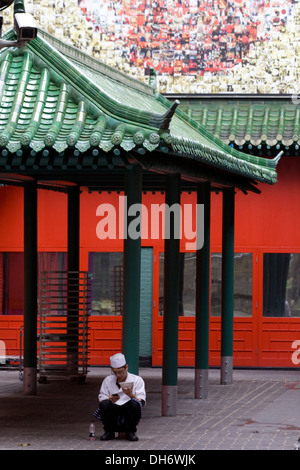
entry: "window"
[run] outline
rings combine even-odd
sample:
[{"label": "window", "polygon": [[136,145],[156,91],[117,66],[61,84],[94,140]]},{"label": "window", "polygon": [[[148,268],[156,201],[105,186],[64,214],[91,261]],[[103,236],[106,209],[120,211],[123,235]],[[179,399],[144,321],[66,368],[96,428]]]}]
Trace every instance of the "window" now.
[{"label": "window", "polygon": [[[39,288],[38,297],[43,296],[44,298],[42,302],[43,308],[49,308],[48,313],[52,315],[67,315],[68,308],[67,301],[67,283],[66,278],[63,274],[63,272],[67,272],[68,268],[67,263],[67,253],[59,252],[40,252],[38,255],[38,280],[41,290]],[[52,272],[51,276],[44,277],[43,273],[48,273]],[[42,314],[45,314],[44,309]],[[46,293],[46,298],[44,297]],[[47,297],[47,302],[45,303]],[[45,291],[46,288],[47,294]]]},{"label": "window", "polygon": [[196,276],[196,253],[181,253],[180,262],[181,269],[180,282],[180,315],[187,316],[195,316],[195,298]]},{"label": "window", "polygon": [[[234,253],[234,316],[239,317],[247,317],[252,316],[252,266],[252,253]],[[221,316],[221,311],[222,299],[221,295],[222,279],[222,253],[212,253],[211,258],[211,316]]]},{"label": "window", "polygon": [[0,313],[4,315],[23,315],[24,311],[24,254],[20,252],[9,253],[5,252],[0,254],[0,282],[1,280],[0,289]]},{"label": "window", "polygon": [[263,257],[263,316],[268,317],[300,317],[300,253],[265,253]]},{"label": "window", "polygon": [[91,304],[92,306],[91,315],[121,315],[123,308],[123,253],[113,252],[94,252],[89,254],[89,272],[92,276],[91,287]]},{"label": "window", "polygon": [[[0,314],[7,315],[23,315],[24,311],[24,252],[2,252],[0,255]],[[50,252],[42,252],[38,254],[38,279],[42,271],[59,271],[66,270],[67,257],[66,253]]]},{"label": "window", "polygon": [[[252,254],[246,253],[235,253],[234,258],[234,315],[242,317],[252,315]],[[196,253],[180,253],[179,308],[179,315],[184,316],[195,316],[195,299],[196,277]],[[211,258],[211,316],[221,316],[221,311],[222,259],[222,253],[212,253]],[[160,298],[159,307],[159,314],[163,315],[163,298],[164,253],[160,254],[160,273],[159,294]]]},{"label": "window", "polygon": [[[195,316],[195,293],[196,271],[196,253],[180,253],[180,268],[179,291],[179,316]],[[163,280],[164,278],[164,253],[160,253],[159,290],[159,314],[163,316],[163,308],[164,286]]]}]

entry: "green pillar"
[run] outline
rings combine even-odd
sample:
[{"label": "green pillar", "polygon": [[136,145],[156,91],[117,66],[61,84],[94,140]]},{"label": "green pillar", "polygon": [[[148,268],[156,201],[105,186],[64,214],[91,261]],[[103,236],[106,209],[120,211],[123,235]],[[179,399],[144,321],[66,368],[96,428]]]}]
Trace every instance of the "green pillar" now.
[{"label": "green pillar", "polygon": [[163,330],[163,364],[162,387],[162,416],[176,416],[177,412],[177,378],[178,356],[178,327],[179,305],[179,279],[180,257],[180,216],[171,210],[180,207],[180,175],[177,174],[167,175],[165,200],[166,206],[165,225],[169,227],[169,233],[165,233],[164,264],[164,307]]},{"label": "green pillar", "polygon": [[79,186],[75,185],[68,188],[68,236],[68,293],[67,291],[68,303],[67,330],[67,372],[71,375],[76,375],[78,372],[79,320],[79,299],[78,282],[79,260],[80,234],[80,190]]},{"label": "green pillar", "polygon": [[124,230],[123,292],[123,310],[122,333],[122,350],[125,356],[131,372],[138,375],[139,367],[139,336],[140,314],[140,287],[141,265],[141,213],[142,181],[142,170],[141,166],[137,165],[125,170],[125,208],[124,213],[125,217]]},{"label": "green pillar", "polygon": [[37,388],[36,384],[37,382],[37,184],[35,180],[24,184],[24,359],[23,392],[27,395],[35,395]]},{"label": "green pillar", "polygon": [[80,233],[80,190],[79,186],[75,185],[68,188],[68,271],[79,271],[79,255]]},{"label": "green pillar", "polygon": [[196,330],[195,353],[195,398],[207,398],[208,394],[208,380],[209,358],[209,317],[210,283],[210,196],[211,186],[209,182],[198,184],[197,193],[197,204],[204,204],[204,243],[202,248],[198,249],[196,256]]},{"label": "green pillar", "polygon": [[223,228],[222,266],[222,307],[221,330],[221,384],[232,384],[233,359],[233,325],[234,303],[234,205],[234,200],[235,196],[234,192],[234,188],[228,188],[223,190]]}]

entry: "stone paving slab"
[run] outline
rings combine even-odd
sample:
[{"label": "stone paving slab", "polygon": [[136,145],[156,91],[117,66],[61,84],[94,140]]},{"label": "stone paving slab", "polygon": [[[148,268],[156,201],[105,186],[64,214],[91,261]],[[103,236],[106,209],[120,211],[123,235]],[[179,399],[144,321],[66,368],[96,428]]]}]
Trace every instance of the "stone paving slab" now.
[{"label": "stone paving slab", "polygon": [[106,368],[92,368],[84,385],[66,381],[51,381],[46,384],[38,384],[38,392],[36,396],[23,396],[23,386],[16,371],[0,370],[0,450],[98,450],[116,453],[120,451],[150,451],[191,453],[203,450],[292,450],[300,435],[300,370],[284,371],[274,371],[234,370],[232,385],[220,385],[220,374],[217,369],[209,370],[209,393],[207,399],[194,399],[194,369],[179,369],[178,376],[177,417],[161,417],[161,368],[144,368],[139,371],[145,380],[147,393],[147,402],[138,430],[139,441],[133,443],[123,439],[103,442],[99,439],[103,431],[101,422],[96,420],[96,441],[88,441],[88,428],[97,404],[97,396],[101,382],[110,370]]}]

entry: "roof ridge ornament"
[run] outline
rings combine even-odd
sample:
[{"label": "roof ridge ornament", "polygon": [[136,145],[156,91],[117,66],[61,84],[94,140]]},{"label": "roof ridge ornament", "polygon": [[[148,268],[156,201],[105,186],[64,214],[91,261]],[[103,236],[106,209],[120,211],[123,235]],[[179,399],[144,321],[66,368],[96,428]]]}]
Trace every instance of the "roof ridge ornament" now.
[{"label": "roof ridge ornament", "polygon": [[156,69],[155,71],[154,67],[150,67],[149,80],[149,84],[156,92],[157,86],[157,82]]},{"label": "roof ridge ornament", "polygon": [[[1,15],[0,19],[0,49],[8,47],[26,47],[27,42],[37,37],[37,28],[34,19],[32,15],[25,12],[25,9],[23,0],[15,0],[14,5],[14,28],[17,39],[15,41],[9,40],[5,40],[1,38],[2,34],[3,18]],[[0,0],[0,11],[4,10],[13,3],[13,0]]]},{"label": "roof ridge ornament", "polygon": [[177,107],[179,106],[180,102],[177,98],[172,104],[165,114],[164,117],[162,126],[159,128],[164,129],[168,129],[170,125],[170,123],[175,113]]},{"label": "roof ridge ornament", "polygon": [[270,162],[268,166],[273,168],[277,168],[276,167],[280,159],[284,152],[283,151],[282,149],[273,159],[267,160]]},{"label": "roof ridge ornament", "polygon": [[155,127],[159,127],[160,130],[165,130],[169,129],[170,124],[173,117],[175,113],[176,109],[180,103],[180,102],[177,98],[167,110],[166,112],[162,114],[154,113],[153,114],[150,120],[149,124],[154,126]]}]

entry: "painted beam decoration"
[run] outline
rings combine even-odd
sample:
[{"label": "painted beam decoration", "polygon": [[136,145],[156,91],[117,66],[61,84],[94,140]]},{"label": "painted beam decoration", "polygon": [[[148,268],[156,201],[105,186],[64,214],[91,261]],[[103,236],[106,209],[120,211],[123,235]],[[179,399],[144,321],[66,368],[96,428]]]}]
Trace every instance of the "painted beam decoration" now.
[{"label": "painted beam decoration", "polygon": [[[207,93],[296,94],[295,84],[299,82],[300,68],[298,58],[300,49],[300,0],[272,0],[266,1],[244,0],[63,0],[26,0],[26,11],[33,14],[38,25],[48,32],[110,65],[130,74],[139,79],[149,81],[150,66],[156,70],[159,93]],[[11,19],[5,18],[6,26]]]}]

